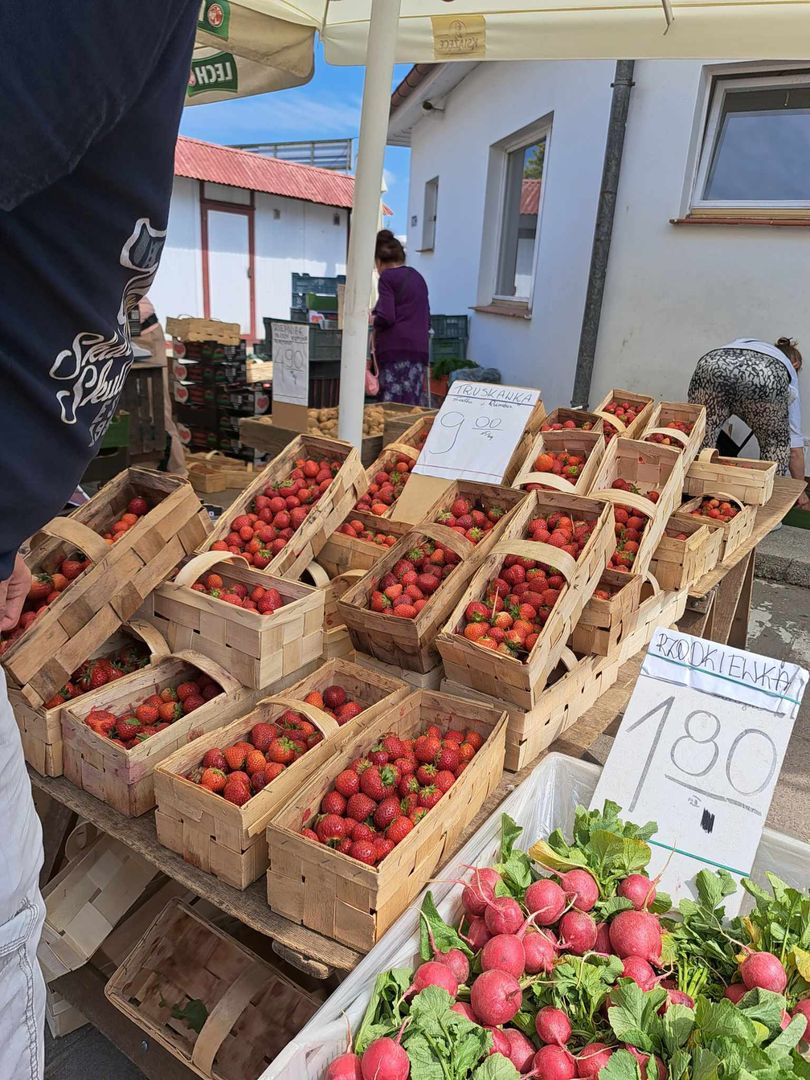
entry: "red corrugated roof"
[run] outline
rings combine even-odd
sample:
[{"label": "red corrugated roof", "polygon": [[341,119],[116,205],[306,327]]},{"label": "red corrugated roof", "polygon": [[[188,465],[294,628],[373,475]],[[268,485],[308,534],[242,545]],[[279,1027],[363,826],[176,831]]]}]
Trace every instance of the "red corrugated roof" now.
[{"label": "red corrugated roof", "polygon": [[539,211],[540,187],[541,183],[541,179],[526,179],[522,180],[520,213],[523,215],[537,215]]},{"label": "red corrugated roof", "polygon": [[[351,209],[353,200],[354,177],[315,167],[291,163],[179,135],[177,140],[175,158],[175,175],[326,205]],[[386,206],[385,211],[389,216],[391,212]]]}]

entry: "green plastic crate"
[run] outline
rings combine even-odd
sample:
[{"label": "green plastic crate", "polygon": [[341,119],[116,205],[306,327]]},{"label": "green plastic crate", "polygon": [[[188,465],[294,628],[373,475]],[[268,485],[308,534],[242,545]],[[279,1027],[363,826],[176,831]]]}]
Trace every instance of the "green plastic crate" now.
[{"label": "green plastic crate", "polygon": [[129,447],[130,423],[130,417],[128,412],[120,409],[113,418],[102,440],[100,449],[116,449]]},{"label": "green plastic crate", "polygon": [[431,340],[430,351],[432,361],[445,360],[462,360],[466,358],[466,351],[467,343],[466,339],[433,337]]}]

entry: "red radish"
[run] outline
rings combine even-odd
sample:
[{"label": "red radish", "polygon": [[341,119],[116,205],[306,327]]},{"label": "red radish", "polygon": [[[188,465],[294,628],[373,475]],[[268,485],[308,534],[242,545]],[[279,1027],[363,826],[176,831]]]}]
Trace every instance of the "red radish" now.
[{"label": "red radish", "polygon": [[617,891],[619,896],[630,901],[636,910],[646,910],[656,897],[656,890],[655,885],[646,875],[638,874],[630,874],[619,883]]},{"label": "red radish", "polygon": [[474,951],[480,950],[492,936],[486,926],[485,919],[479,915],[468,919],[468,930],[466,935],[460,935]]},{"label": "red radish", "polygon": [[803,1034],[803,1038],[808,1035],[808,1026],[810,1026],[810,998],[806,998],[799,1001],[794,1008],[791,1014],[792,1017],[801,1016],[806,1017],[807,1025]]},{"label": "red radish", "polygon": [[531,1066],[535,1053],[535,1047],[528,1038],[516,1029],[509,1028],[503,1031],[510,1044],[510,1051],[506,1055],[518,1071],[522,1073],[527,1072]]},{"label": "red radish", "polygon": [[581,956],[592,950],[596,943],[597,929],[595,921],[587,913],[576,910],[570,910],[560,919],[559,928],[562,947],[576,955]]},{"label": "red radish", "polygon": [[494,935],[504,934],[508,935],[516,933],[523,923],[523,915],[518,902],[510,897],[498,897],[488,902],[484,917],[487,929]]},{"label": "red radish", "polygon": [[637,956],[631,956],[624,959],[622,977],[632,979],[643,991],[649,991],[655,986],[656,978],[654,970],[646,960]]},{"label": "red radish", "polygon": [[486,971],[495,969],[507,972],[519,979],[525,972],[525,955],[523,941],[514,934],[501,934],[490,939],[483,947],[480,958],[482,970]]},{"label": "red radish", "polygon": [[471,1022],[478,1023],[478,1021],[470,1005],[465,1002],[456,1002],[451,1008],[452,1011],[462,1016]]},{"label": "red radish", "polygon": [[522,1002],[522,990],[516,978],[508,973],[496,970],[482,973],[473,983],[470,994],[472,1008],[483,1024],[496,1026],[510,1022],[519,1010]]},{"label": "red radish", "polygon": [[748,990],[744,983],[733,983],[726,987],[724,994],[724,997],[736,1004],[744,997]]},{"label": "red radish", "polygon": [[791,1020],[791,1016],[786,1010],[782,1010],[780,1025],[781,1029],[783,1030],[790,1024]]},{"label": "red radish", "polygon": [[640,957],[655,965],[660,964],[661,946],[661,927],[657,918],[649,913],[632,910],[619,912],[613,919],[609,928],[610,943],[614,952],[622,959],[632,956]]},{"label": "red radish", "polygon": [[573,1057],[562,1047],[547,1045],[539,1049],[533,1058],[533,1071],[530,1075],[536,1076],[540,1080],[574,1080],[577,1076],[577,1069]]},{"label": "red radish", "polygon": [[[625,1049],[635,1058],[639,1065],[642,1077],[647,1077],[647,1064],[651,1056],[640,1051],[635,1047],[625,1043]],[[668,1069],[660,1058],[655,1057],[659,1080],[665,1080],[668,1075]]]},{"label": "red radish", "polygon": [[493,1039],[493,1046],[490,1055],[498,1053],[508,1059],[510,1054],[511,1046],[506,1034],[503,1030],[498,1027],[488,1027]]},{"label": "red radish", "polygon": [[437,986],[447,991],[452,997],[456,997],[458,990],[458,982],[452,971],[447,965],[434,961],[429,961],[420,965],[415,971],[411,985],[407,992],[408,996],[417,994],[429,986]]},{"label": "red radish", "polygon": [[333,1060],[329,1065],[325,1075],[325,1080],[363,1080],[363,1075],[361,1069],[361,1059],[355,1054],[350,1051]]},{"label": "red radish", "polygon": [[591,911],[599,899],[599,890],[596,880],[587,870],[577,868],[560,875],[561,885],[568,900],[573,903],[574,908],[583,912]]},{"label": "red radish", "polygon": [[524,902],[529,912],[536,914],[535,923],[540,926],[548,926],[556,923],[565,910],[567,901],[563,889],[555,882],[548,878],[542,878],[530,885],[526,891]]},{"label": "red radish", "polygon": [[572,1028],[570,1021],[563,1011],[554,1007],[548,1006],[539,1010],[535,1020],[535,1025],[538,1036],[545,1044],[560,1046],[567,1044],[571,1036]]},{"label": "red radish", "polygon": [[362,1055],[361,1068],[363,1080],[408,1080],[410,1073],[410,1061],[404,1049],[392,1038],[385,1037],[376,1040],[370,1044]]},{"label": "red radish", "polygon": [[582,1078],[594,1078],[598,1077],[599,1072],[608,1062],[614,1051],[599,1041],[585,1046],[577,1057],[577,1077]]},{"label": "red radish", "polygon": [[787,986],[787,977],[784,967],[778,958],[772,952],[752,952],[740,966],[740,973],[743,981],[748,989],[760,988],[782,994]]},{"label": "red radish", "polygon": [[525,957],[525,969],[530,974],[536,974],[542,972],[550,973],[557,957],[556,942],[550,931],[539,930],[527,933],[523,940],[523,945]]},{"label": "red radish", "polygon": [[473,880],[466,885],[462,893],[462,903],[468,916],[483,916],[490,901],[494,899],[494,891],[496,883],[500,880],[500,875],[495,871],[489,868],[473,868]]},{"label": "red radish", "polygon": [[604,922],[597,925],[597,939],[594,947],[594,951],[601,954],[608,955],[612,953],[612,949],[610,943],[608,923]]},{"label": "red radish", "polygon": [[438,949],[432,932],[423,911],[421,915],[425,920],[430,945],[433,955],[433,960],[449,967],[459,984],[465,984],[469,976],[469,962],[465,954],[460,949],[451,949],[444,952]]},{"label": "red radish", "polygon": [[662,1015],[667,1012],[672,1005],[682,1005],[690,1008],[694,1008],[694,999],[689,995],[677,989],[667,988],[667,999],[662,1005],[658,1011]]}]

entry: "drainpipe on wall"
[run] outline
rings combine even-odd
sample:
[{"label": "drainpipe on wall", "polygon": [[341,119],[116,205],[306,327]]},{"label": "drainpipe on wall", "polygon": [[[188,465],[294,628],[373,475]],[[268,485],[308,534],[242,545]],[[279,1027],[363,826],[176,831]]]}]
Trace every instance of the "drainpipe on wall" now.
[{"label": "drainpipe on wall", "polygon": [[610,115],[606,141],[601,188],[595,225],[588,283],[576,367],[572,401],[572,406],[588,406],[605,285],[615,209],[631,90],[633,86],[634,60],[619,60],[616,64]]}]

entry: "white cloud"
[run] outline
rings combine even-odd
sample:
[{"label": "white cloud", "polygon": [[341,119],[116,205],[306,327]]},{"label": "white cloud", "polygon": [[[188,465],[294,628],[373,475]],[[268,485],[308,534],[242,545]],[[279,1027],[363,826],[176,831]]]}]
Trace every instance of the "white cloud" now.
[{"label": "white cloud", "polygon": [[343,97],[336,100],[334,95],[309,97],[298,90],[294,99],[275,94],[262,95],[233,102],[221,102],[185,108],[180,131],[186,135],[211,141],[231,143],[356,136],[359,124],[361,100],[359,96]]},{"label": "white cloud", "polygon": [[397,184],[397,178],[395,174],[388,169],[384,169],[383,174],[383,180],[387,191]]}]

